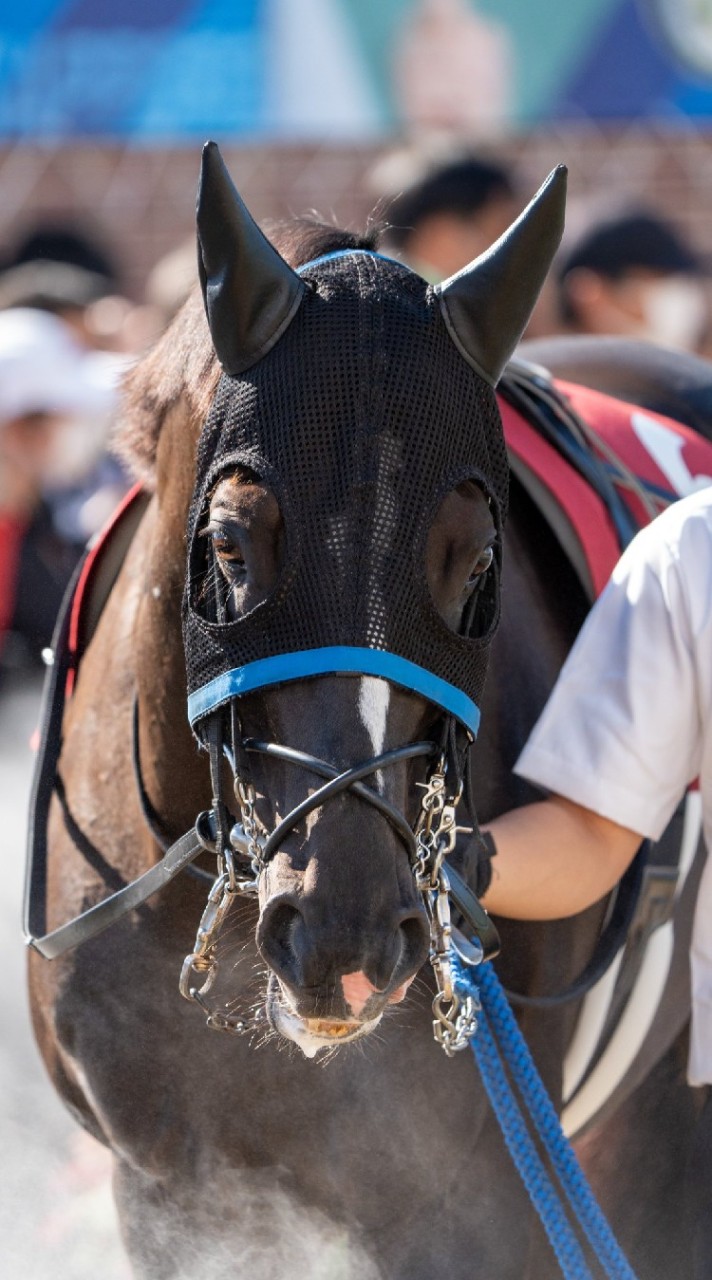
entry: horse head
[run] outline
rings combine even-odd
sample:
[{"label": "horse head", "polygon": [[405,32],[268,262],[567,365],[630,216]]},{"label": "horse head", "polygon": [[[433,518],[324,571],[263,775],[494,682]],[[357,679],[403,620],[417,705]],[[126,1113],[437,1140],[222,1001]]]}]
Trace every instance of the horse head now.
[{"label": "horse head", "polygon": [[214,144],[205,146],[198,202],[199,273],[211,337],[222,371],[200,435],[188,528],[183,624],[190,722],[211,756],[219,855],[234,888],[249,863],[259,899],[258,948],[270,971],[268,1010],[273,1027],[310,1054],[372,1031],[388,1005],[399,1002],[428,955],[433,929],[424,906],[423,876],[438,871],[428,861],[429,806],[454,805],[462,790],[491,640],[498,618],[501,532],[507,501],[507,460],[493,387],[524,329],[561,234],[566,171],[557,169],[519,219],[486,255],[436,288],[402,265],[363,248],[326,253],[294,270],[267,240],[242,204]]}]

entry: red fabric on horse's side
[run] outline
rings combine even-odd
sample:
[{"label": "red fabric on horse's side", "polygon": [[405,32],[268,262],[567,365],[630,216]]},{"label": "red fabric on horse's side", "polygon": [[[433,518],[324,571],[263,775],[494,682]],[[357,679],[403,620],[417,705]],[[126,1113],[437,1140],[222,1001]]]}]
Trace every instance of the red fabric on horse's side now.
[{"label": "red fabric on horse's side", "polygon": [[[661,512],[670,502],[712,481],[712,443],[689,428],[665,416],[575,384],[556,381],[556,388],[583,422],[645,487],[656,508]],[[596,594],[602,591],[620,555],[621,548],[604,503],[579,474],[515,409],[500,398],[499,403],[508,447],[544,485],[566,515],[582,547]],[[619,492],[639,528],[648,523],[651,516],[634,492],[619,483]],[[605,451],[598,450],[599,457],[605,461]]]},{"label": "red fabric on horse's side", "polygon": [[[581,419],[591,427],[622,462],[642,481],[667,493],[656,503],[661,510],[677,497],[682,497],[712,482],[712,443],[697,432],[670,418],[579,385],[556,381],[557,388]],[[641,527],[649,522],[649,515],[632,492],[621,489],[621,494]]]},{"label": "red fabric on horse's side", "polygon": [[88,585],[95,569],[99,557],[102,553],[113,531],[120,521],[123,515],[142,491],[142,486],[137,482],[123,497],[105,524],[95,535],[90,544],[74,594],[69,633],[69,648],[72,653],[76,653],[79,647],[82,606]]},{"label": "red fabric on horse's side", "polygon": [[499,404],[508,448],[528,467],[552,495],[567,517],[582,547],[596,595],[600,594],[620,553],[617,536],[604,503],[579,472],[575,470],[553,446],[549,444],[521,414],[501,398]]},{"label": "red fabric on horse's side", "polygon": [[73,594],[68,639],[68,645],[73,664],[67,676],[67,697],[71,695],[82,648],[82,629],[86,600],[91,588],[99,559],[110,540],[112,533],[120,522],[125,513],[142,492],[141,483],[136,483],[124,496],[111,516],[94,538],[89,547]]}]

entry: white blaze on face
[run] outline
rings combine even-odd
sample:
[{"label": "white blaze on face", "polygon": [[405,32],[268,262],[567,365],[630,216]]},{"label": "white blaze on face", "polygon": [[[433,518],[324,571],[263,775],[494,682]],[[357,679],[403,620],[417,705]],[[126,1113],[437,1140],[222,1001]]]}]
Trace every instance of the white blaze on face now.
[{"label": "white blaze on face", "polygon": [[390,697],[390,687],[387,681],[377,677],[365,676],[360,679],[358,708],[361,721],[369,735],[374,756],[383,753],[385,740]]},{"label": "white blaze on face", "polygon": [[[358,706],[360,719],[370,738],[373,757],[383,753],[386,734],[387,721],[390,702],[390,687],[387,681],[377,677],[363,676],[359,683],[359,697]],[[383,776],[380,770],[366,782],[383,792],[384,788]]]}]

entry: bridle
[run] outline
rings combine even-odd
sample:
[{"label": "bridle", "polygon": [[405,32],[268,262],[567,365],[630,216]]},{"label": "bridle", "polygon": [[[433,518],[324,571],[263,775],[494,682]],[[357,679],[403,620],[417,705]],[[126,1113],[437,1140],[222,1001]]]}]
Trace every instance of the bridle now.
[{"label": "bridle", "polygon": [[[207,999],[218,972],[217,947],[221,928],[236,897],[257,894],[261,875],[288,834],[312,812],[349,790],[384,816],[404,844],[430,928],[429,959],[436,978],[436,993],[433,1000],[433,1027],[435,1038],[449,1056],[467,1045],[476,1028],[476,1002],[470,987],[459,981],[455,956],[465,965],[475,965],[498,954],[498,934],[478,900],[452,868],[444,866],[445,857],[454,850],[458,830],[456,810],[463,793],[463,773],[471,740],[468,735],[464,752],[451,749],[457,737],[449,720],[443,736],[450,749],[433,741],[421,741],[394,748],[344,770],[306,752],[276,743],[242,737],[234,701],[229,708],[230,732],[224,735],[225,719],[219,711],[207,721],[205,738],[210,757],[213,794],[210,843],[217,859],[217,874],[197,931],[193,950],[185,958],[179,984],[181,995],[200,1004],[212,1029],[240,1033],[251,1029],[243,1016],[220,1012]],[[251,775],[250,757],[257,754],[286,762],[327,780],[300,802],[269,831],[257,815],[256,794]],[[362,780],[390,766],[422,758],[434,761],[422,789],[420,810],[414,826],[386,798]],[[240,822],[233,822],[223,792],[223,759],[231,765],[233,794],[240,811]],[[472,936],[468,937],[452,925],[450,907],[451,895]],[[452,789],[447,777],[457,779]]]},{"label": "bridle", "polygon": [[[466,1044],[465,1029],[475,1026],[471,998],[457,993],[452,960],[455,946],[469,964],[495,955],[500,947],[497,932],[474,893],[445,858],[453,850],[458,832],[456,810],[461,798],[471,734],[458,751],[454,716],[445,713],[441,740],[407,744],[343,770],[316,757],[290,747],[242,736],[238,717],[239,697],[231,698],[205,720],[204,743],[209,753],[213,795],[211,808],[199,814],[193,827],[177,840],[169,841],[142,779],[139,750],[138,700],[134,703],[132,751],[137,792],[144,820],[164,855],[147,871],[66,923],[46,931],[49,808],[55,794],[67,809],[58,769],[66,701],[82,655],[73,636],[74,598],[93,553],[88,551],[78,567],[59,614],[52,643],[40,717],[40,740],[31,801],[23,919],[26,941],[46,959],[56,958],[94,937],[137,908],[186,869],[211,882],[209,897],[191,954],[185,959],[180,991],[205,1007],[211,1027],[227,1030],[243,1029],[206,1005],[205,996],[216,974],[214,950],[220,927],[236,894],[254,895],[266,863],[289,831],[307,814],[347,790],[374,807],[389,822],[405,846],[430,925],[430,958],[438,977],[434,1008],[436,1034],[449,1053]],[[249,758],[257,754],[283,760],[325,779],[325,783],[288,813],[270,834],[258,818]],[[384,768],[418,757],[432,762],[423,790],[418,818],[412,828],[403,814],[363,780]],[[223,792],[223,759],[228,758],[240,820],[235,823]],[[450,917],[451,898],[473,940],[453,929]],[[217,858],[215,877],[193,864],[206,852]],[[204,976],[201,989],[191,981],[194,971]],[[359,664],[372,657],[380,661],[380,654],[360,654]]]}]

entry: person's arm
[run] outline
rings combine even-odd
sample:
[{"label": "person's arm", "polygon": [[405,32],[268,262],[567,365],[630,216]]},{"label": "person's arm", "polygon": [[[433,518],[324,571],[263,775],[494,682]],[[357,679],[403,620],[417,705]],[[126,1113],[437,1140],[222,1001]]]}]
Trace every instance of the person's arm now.
[{"label": "person's arm", "polygon": [[644,837],[658,840],[687,784],[700,770],[705,701],[700,689],[698,670],[706,671],[712,646],[712,612],[709,607],[709,585],[712,568],[712,488],[675,504],[636,537],[625,553],[577,639],[546,706],[515,766],[515,772],[548,794],[550,798],[501,815],[488,824],[498,851],[491,864],[492,882],[482,901],[491,912],[520,919],[549,919],[575,914],[604,896],[622,876]]},{"label": "person's arm", "polygon": [[497,852],[492,862],[492,881],[482,901],[490,913],[517,919],[540,920],[565,917],[583,910],[608,893],[624,873],[643,839],[641,835],[562,797],[552,796],[546,800],[511,811],[485,825],[495,842]]}]

